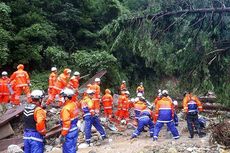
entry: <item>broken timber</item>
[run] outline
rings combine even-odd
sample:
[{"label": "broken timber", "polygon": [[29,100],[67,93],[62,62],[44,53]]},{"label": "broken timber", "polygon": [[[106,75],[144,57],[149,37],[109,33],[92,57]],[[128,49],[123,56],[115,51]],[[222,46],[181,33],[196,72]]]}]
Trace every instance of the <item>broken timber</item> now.
[{"label": "broken timber", "polygon": [[23,141],[22,137],[15,137],[17,138],[13,138],[0,140],[0,152],[5,151],[3,150],[7,150],[7,149],[10,144],[14,144],[19,146],[20,147],[24,146],[23,145]]}]

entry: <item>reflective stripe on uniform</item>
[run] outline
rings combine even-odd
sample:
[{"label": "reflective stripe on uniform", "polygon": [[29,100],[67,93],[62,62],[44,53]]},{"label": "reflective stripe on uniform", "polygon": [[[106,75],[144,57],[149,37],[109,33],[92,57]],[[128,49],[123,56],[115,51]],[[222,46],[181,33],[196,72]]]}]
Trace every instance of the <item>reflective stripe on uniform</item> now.
[{"label": "reflective stripe on uniform", "polygon": [[34,137],[23,137],[23,139],[29,140],[40,141],[38,142],[43,142],[43,139],[38,138]]},{"label": "reflective stripe on uniform", "polygon": [[174,120],[166,121],[157,120],[157,122],[166,123],[172,122]]}]

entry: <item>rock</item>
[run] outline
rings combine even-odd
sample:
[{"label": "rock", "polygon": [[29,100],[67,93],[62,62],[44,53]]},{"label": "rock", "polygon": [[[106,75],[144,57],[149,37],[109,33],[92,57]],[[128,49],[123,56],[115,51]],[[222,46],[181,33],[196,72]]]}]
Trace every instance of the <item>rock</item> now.
[{"label": "rock", "polygon": [[83,143],[78,146],[79,149],[88,148],[89,146],[89,144],[85,143]]},{"label": "rock", "polygon": [[172,147],[168,149],[168,153],[178,153],[177,149],[173,147]]},{"label": "rock", "polygon": [[94,142],[99,140],[99,137],[98,136],[94,136],[92,137],[91,138],[91,142]]},{"label": "rock", "polygon": [[80,121],[78,121],[77,125],[81,132],[84,132],[85,124],[86,123],[82,120]]},{"label": "rock", "polygon": [[189,146],[186,150],[190,152],[194,151],[192,150],[194,149],[190,147]]},{"label": "rock", "polygon": [[49,152],[52,151],[53,147],[54,146],[46,145],[45,146],[45,152]]},{"label": "rock", "polygon": [[15,145],[10,145],[9,147],[8,145],[7,153],[23,153],[23,151],[19,146]]},{"label": "rock", "polygon": [[91,130],[92,133],[96,133],[97,131],[95,127],[92,127]]},{"label": "rock", "polygon": [[96,153],[96,151],[92,150],[91,150],[87,153]]},{"label": "rock", "polygon": [[95,146],[100,146],[101,144],[98,140],[95,144]]},{"label": "rock", "polygon": [[54,147],[51,152],[48,153],[62,153],[62,149],[60,148],[58,148]]}]

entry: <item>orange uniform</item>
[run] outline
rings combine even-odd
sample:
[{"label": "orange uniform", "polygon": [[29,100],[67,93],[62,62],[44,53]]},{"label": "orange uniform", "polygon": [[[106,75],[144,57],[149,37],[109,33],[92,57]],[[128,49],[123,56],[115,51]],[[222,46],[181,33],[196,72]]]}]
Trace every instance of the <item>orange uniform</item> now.
[{"label": "orange uniform", "polygon": [[102,98],[102,104],[103,102],[105,116],[111,118],[112,116],[112,112],[113,98],[111,95],[111,91],[108,89],[106,89],[105,92],[105,94]]},{"label": "orange uniform", "polygon": [[9,82],[13,82],[11,81],[15,80],[16,91],[15,95],[15,99],[14,104],[19,105],[20,103],[19,99],[21,94],[22,94],[23,91],[25,93],[27,97],[27,101],[30,102],[31,102],[30,93],[30,87],[29,89],[30,80],[29,76],[27,72],[23,70],[24,68],[24,66],[20,64],[20,65],[17,66],[18,70],[11,75]]},{"label": "orange uniform", "polygon": [[55,72],[51,72],[50,76],[49,77],[49,81],[48,94],[51,95],[55,86],[55,83],[57,79],[57,74]]},{"label": "orange uniform", "polygon": [[186,113],[189,112],[197,112],[199,109],[199,111],[203,111],[203,109],[202,105],[197,96],[190,94],[186,94],[185,98],[183,100],[183,106],[184,110]]},{"label": "orange uniform", "polygon": [[69,131],[72,131],[77,130],[77,126],[76,126],[78,119],[78,108],[76,104],[76,103],[71,100],[67,100],[64,104],[64,105],[61,111],[60,116],[62,123],[62,128],[61,135],[65,136],[66,135],[67,135]]},{"label": "orange uniform", "polygon": [[69,84],[68,82],[68,87],[76,92],[75,93],[75,94],[72,98],[72,99],[75,103],[78,99],[77,100],[78,94],[79,81],[80,77],[78,76],[72,76],[70,79]]},{"label": "orange uniform", "polygon": [[118,106],[117,110],[116,115],[118,118],[118,120],[121,120],[122,118],[127,119],[129,118],[129,110],[128,112],[129,107],[129,103],[128,99],[125,94],[121,93],[123,94],[119,96],[118,101]]},{"label": "orange uniform", "polygon": [[159,96],[157,96],[154,101],[155,107],[157,104],[157,102],[162,98]]},{"label": "orange uniform", "polygon": [[48,105],[52,102],[54,101],[56,95],[58,95],[59,106],[61,106],[62,102],[61,104],[61,96],[59,95],[62,89],[63,89],[67,86],[68,82],[68,80],[70,77],[71,70],[70,69],[66,69],[65,68],[64,73],[60,74],[58,77],[54,87],[52,93],[49,97],[46,103]]},{"label": "orange uniform", "polygon": [[158,101],[155,107],[154,123],[155,122],[157,121],[162,122],[171,122],[173,120],[174,114],[174,108],[172,100],[170,97],[162,97],[161,100]]},{"label": "orange uniform", "polygon": [[0,80],[0,103],[8,103],[10,98],[10,92],[8,86],[9,86],[8,81],[9,83],[9,78],[7,76],[3,76]]},{"label": "orange uniform", "polygon": [[95,82],[90,88],[90,89],[94,91],[94,95],[92,99],[94,101],[95,105],[95,110],[98,114],[100,110],[100,85],[99,87],[98,83]]},{"label": "orange uniform", "polygon": [[36,129],[40,134],[45,135],[46,133],[46,111],[41,108],[42,107],[37,107],[34,112],[34,119],[36,122]]}]

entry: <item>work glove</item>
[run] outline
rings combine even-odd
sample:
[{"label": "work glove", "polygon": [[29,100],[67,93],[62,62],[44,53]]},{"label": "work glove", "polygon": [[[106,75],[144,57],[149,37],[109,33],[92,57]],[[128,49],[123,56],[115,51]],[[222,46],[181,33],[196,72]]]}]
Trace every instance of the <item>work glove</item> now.
[{"label": "work glove", "polygon": [[60,137],[60,143],[63,144],[65,143],[66,139],[66,137],[62,135]]}]

